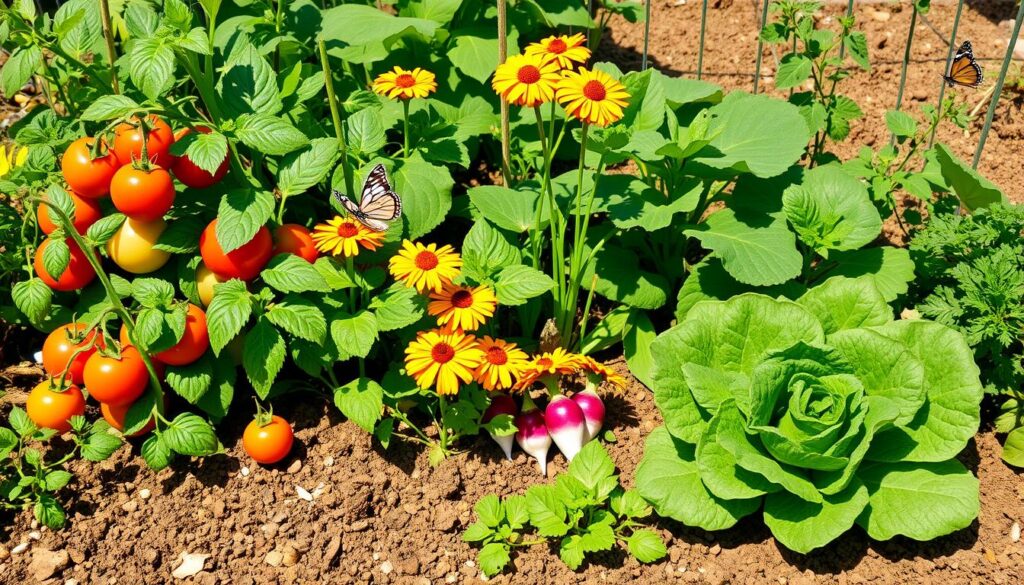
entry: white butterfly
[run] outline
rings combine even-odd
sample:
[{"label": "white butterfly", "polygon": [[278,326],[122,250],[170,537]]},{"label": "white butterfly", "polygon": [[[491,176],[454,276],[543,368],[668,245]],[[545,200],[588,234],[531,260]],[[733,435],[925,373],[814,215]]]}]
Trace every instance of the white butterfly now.
[{"label": "white butterfly", "polygon": [[348,213],[369,229],[380,232],[388,230],[389,223],[400,216],[402,208],[401,199],[393,190],[388,180],[385,168],[381,164],[377,164],[367,176],[363,186],[360,201],[358,205],[337,190],[333,190],[333,195],[342,205]]}]

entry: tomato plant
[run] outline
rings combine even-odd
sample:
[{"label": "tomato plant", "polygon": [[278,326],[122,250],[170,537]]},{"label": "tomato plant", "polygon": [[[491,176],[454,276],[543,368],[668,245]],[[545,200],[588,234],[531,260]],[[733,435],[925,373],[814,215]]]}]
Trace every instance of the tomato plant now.
[{"label": "tomato plant", "polygon": [[110,193],[113,204],[122,213],[129,218],[141,222],[153,222],[162,218],[172,206],[175,198],[175,190],[170,173],[156,165],[135,166],[127,164],[118,170],[113,177],[110,187]]},{"label": "tomato plant", "polygon": [[248,280],[257,276],[271,257],[273,244],[270,232],[265,226],[259,227],[252,239],[239,247],[229,252],[225,252],[219,243],[216,236],[217,220],[213,220],[202,233],[199,240],[199,246],[204,264],[210,270],[222,278],[238,278],[244,280]]},{"label": "tomato plant", "polygon": [[127,218],[112,236],[106,244],[106,250],[112,261],[123,270],[136,274],[145,274],[159,269],[170,260],[171,254],[155,247],[167,226],[163,218],[148,222]]},{"label": "tomato plant", "polygon": [[195,304],[189,304],[186,320],[184,333],[178,342],[170,348],[154,355],[155,359],[167,365],[182,366],[192,363],[199,359],[209,347],[209,337],[205,312]]},{"label": "tomato plant", "polygon": [[[61,168],[64,179],[74,192],[83,197],[95,199],[109,194],[110,182],[116,171],[121,167],[122,163],[113,151],[109,151],[94,158],[92,151],[96,139],[89,137],[84,137],[76,140],[66,149],[61,160]],[[99,150],[103,150],[103,142]]]},{"label": "tomato plant", "polygon": [[85,411],[85,401],[81,390],[74,384],[67,385],[63,390],[58,389],[51,380],[45,380],[33,388],[28,397],[26,404],[26,410],[30,419],[39,427],[52,429],[60,433],[68,432],[72,427],[70,420],[73,416],[82,416]]},{"label": "tomato plant", "polygon": [[89,330],[87,325],[83,323],[69,323],[55,329],[47,336],[42,348],[42,365],[47,374],[57,379],[64,375],[74,384],[80,385],[84,383],[83,372],[87,361],[104,343],[102,336],[98,335],[95,330]]},{"label": "tomato plant", "polygon": [[291,450],[294,435],[290,424],[282,417],[261,412],[256,418],[246,426],[243,435],[243,446],[247,454],[260,464],[274,464],[285,458]]},{"label": "tomato plant", "polygon": [[[130,120],[118,125],[115,129],[115,137],[113,143],[113,151],[122,164],[129,165],[137,161],[143,160],[143,136],[146,135],[145,146],[145,161],[163,167],[169,167],[174,161],[174,157],[170,154],[169,150],[175,139],[174,133],[166,122],[156,115],[151,115],[143,118],[134,117]],[[143,129],[143,120],[146,125]]]},{"label": "tomato plant", "polygon": [[[34,268],[38,277],[50,288],[59,291],[72,291],[81,289],[91,282],[96,276],[94,269],[86,258],[85,254],[77,244],[71,240],[55,240],[47,237],[40,245],[36,252],[34,262]],[[64,265],[61,270],[61,253],[55,252],[51,255],[52,260],[47,261],[48,251],[52,245],[63,253]],[[60,276],[54,278],[51,274],[51,270]]]},{"label": "tomato plant", "polygon": [[317,249],[308,229],[298,224],[283,224],[274,231],[274,247],[273,254],[288,253],[301,257],[312,264],[318,256]]},{"label": "tomato plant", "polygon": [[85,387],[93,398],[100,402],[115,405],[123,405],[132,403],[142,395],[149,382],[149,374],[138,350],[132,346],[122,347],[119,357],[98,352],[91,356],[86,363],[83,375]]}]

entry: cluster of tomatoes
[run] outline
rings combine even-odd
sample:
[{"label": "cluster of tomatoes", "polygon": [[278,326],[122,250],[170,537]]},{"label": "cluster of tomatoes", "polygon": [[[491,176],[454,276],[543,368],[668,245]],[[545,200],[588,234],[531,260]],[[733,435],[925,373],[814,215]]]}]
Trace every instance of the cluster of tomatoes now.
[{"label": "cluster of tomatoes", "polygon": [[[162,268],[172,255],[155,247],[168,225],[164,217],[174,204],[176,193],[174,179],[190,188],[205,189],[216,185],[227,173],[229,162],[227,155],[214,173],[204,170],[186,156],[171,155],[171,145],[193,130],[186,128],[175,133],[163,119],[151,114],[143,122],[137,119],[117,125],[110,148],[102,138],[82,137],[71,144],[63,154],[60,167],[75,209],[73,228],[82,235],[104,215],[104,208],[112,207],[127,218],[106,244],[107,255],[118,268],[132,274],[145,274]],[[103,336],[79,323],[71,323],[51,332],[43,347],[43,367],[52,378],[33,389],[26,408],[36,425],[64,432],[70,429],[69,418],[84,413],[85,401],[81,387],[100,403],[101,412],[110,425],[123,431],[125,416],[133,403],[144,393],[150,378],[141,355],[131,343],[123,326],[117,348],[107,348]],[[274,254],[291,253],[313,263],[318,255],[309,230],[298,224],[282,224],[273,233],[264,225],[247,244],[226,253],[216,239],[216,218],[200,234],[199,245],[202,262],[195,271],[199,299],[204,307],[211,303],[215,284],[235,278],[247,281],[257,277]],[[42,258],[58,226],[46,205],[40,205],[37,212],[39,227],[49,236],[37,249],[33,265],[38,277],[54,291],[78,291],[97,276],[83,252],[70,237],[65,240],[72,254],[66,269],[57,279],[47,273]],[[292,440],[291,426],[280,417],[260,412],[244,433],[243,446],[260,463],[273,463],[288,455]],[[165,365],[184,366],[200,358],[210,345],[205,314],[201,307],[189,304],[185,336],[171,348],[150,356],[160,378]],[[154,425],[153,421],[135,435],[147,433]],[[56,388],[56,381],[64,378],[65,388]],[[208,128],[196,127],[195,131],[208,133]],[[109,196],[110,205],[102,203]]]}]

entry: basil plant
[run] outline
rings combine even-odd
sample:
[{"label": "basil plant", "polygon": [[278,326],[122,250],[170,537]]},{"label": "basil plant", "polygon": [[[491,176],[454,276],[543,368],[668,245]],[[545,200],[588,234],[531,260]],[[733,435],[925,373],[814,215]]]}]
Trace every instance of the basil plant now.
[{"label": "basil plant", "polygon": [[979,512],[978,480],[955,458],[978,430],[982,389],[970,349],[959,332],[928,320],[893,320],[893,312],[870,279],[832,278],[793,301],[748,292],[724,301],[703,301],[694,306],[679,324],[658,336],[651,347],[655,360],[653,390],[666,424],[650,435],[637,475],[637,487],[661,515],[709,530],[725,529],[763,507],[764,521],[781,544],[802,554],[827,544],[857,524],[873,539],[886,540],[900,534],[917,540],[929,540],[969,526]]}]

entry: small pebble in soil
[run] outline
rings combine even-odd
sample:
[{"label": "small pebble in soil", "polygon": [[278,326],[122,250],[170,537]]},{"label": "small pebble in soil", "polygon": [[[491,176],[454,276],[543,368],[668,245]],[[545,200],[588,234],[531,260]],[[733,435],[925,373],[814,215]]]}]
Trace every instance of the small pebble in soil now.
[{"label": "small pebble in soil", "polygon": [[250,473],[250,471],[248,467],[244,466],[240,468],[240,475],[243,477],[247,477]]},{"label": "small pebble in soil", "polygon": [[311,502],[314,500],[313,495],[309,491],[304,488],[300,486],[295,486],[296,492],[299,498],[306,501]]},{"label": "small pebble in soil", "polygon": [[15,555],[22,553],[27,550],[29,546],[29,542],[24,542],[17,545],[11,549],[10,554]]},{"label": "small pebble in soil", "polygon": [[1011,541],[1015,543],[1020,541],[1021,537],[1021,526],[1018,522],[1014,522],[1011,528],[1010,535]]},{"label": "small pebble in soil", "polygon": [[37,530],[32,530],[28,535],[28,537],[32,540],[40,540],[41,538],[41,533]]},{"label": "small pebble in soil", "polygon": [[330,467],[334,465],[334,458],[330,456],[329,456],[324,459],[323,463],[324,467]]},{"label": "small pebble in soil", "polygon": [[144,488],[139,491],[139,496],[143,501],[148,500],[151,496],[151,491],[148,489]]},{"label": "small pebble in soil", "polygon": [[380,566],[380,571],[385,575],[389,575],[394,569],[393,564],[389,561],[384,561]]},{"label": "small pebble in soil", "polygon": [[290,464],[286,470],[286,472],[292,474],[296,473],[301,470],[302,466],[302,460],[297,459]]},{"label": "small pebble in soil", "polygon": [[264,559],[265,563],[274,567],[278,567],[282,564],[283,560],[283,552],[276,550],[268,552]]}]

